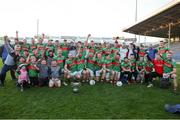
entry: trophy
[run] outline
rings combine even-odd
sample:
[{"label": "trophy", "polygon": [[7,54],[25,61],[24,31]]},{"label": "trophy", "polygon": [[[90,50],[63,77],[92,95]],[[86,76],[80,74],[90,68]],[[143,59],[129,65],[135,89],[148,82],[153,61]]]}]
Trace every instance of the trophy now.
[{"label": "trophy", "polygon": [[71,85],[73,89],[72,88],[73,92],[74,93],[78,93],[79,92],[79,88],[81,84],[80,82],[72,82]]}]

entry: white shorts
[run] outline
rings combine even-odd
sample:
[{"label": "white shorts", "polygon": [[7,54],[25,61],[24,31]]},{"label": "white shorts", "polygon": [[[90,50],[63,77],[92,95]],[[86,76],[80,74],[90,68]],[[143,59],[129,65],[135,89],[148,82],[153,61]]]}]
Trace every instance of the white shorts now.
[{"label": "white shorts", "polygon": [[53,86],[57,87],[60,87],[61,85],[61,81],[57,78],[53,78],[51,79],[50,79],[49,83],[49,87],[55,87]]},{"label": "white shorts", "polygon": [[97,70],[96,72],[96,76],[99,77],[102,72],[102,70]]},{"label": "white shorts", "polygon": [[94,77],[94,71],[88,68],[87,67],[88,72],[89,72],[91,77]]},{"label": "white shorts", "polygon": [[73,72],[68,72],[68,76],[69,74],[72,78],[73,77],[77,74],[77,71]]},{"label": "white shorts", "polygon": [[117,75],[119,79],[120,76],[120,72],[115,71],[116,77]]},{"label": "white shorts", "polygon": [[106,75],[106,80],[109,81],[110,72],[107,72]]},{"label": "white shorts", "polygon": [[78,70],[76,75],[78,75],[82,76],[82,71],[84,70],[80,70],[79,72]]}]

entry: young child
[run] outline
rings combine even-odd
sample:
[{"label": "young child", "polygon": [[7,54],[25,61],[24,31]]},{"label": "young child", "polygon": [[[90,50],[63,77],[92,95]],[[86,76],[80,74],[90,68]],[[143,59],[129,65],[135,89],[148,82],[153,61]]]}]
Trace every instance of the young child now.
[{"label": "young child", "polygon": [[136,65],[136,69],[138,73],[137,80],[137,82],[139,82],[143,83],[144,81],[143,82],[144,76],[144,57],[141,56],[139,59],[139,61],[137,61]]},{"label": "young child", "polygon": [[145,77],[144,75],[145,79],[145,83],[146,83],[149,85],[147,86],[148,88],[153,87],[152,79],[153,75],[152,77],[153,74],[152,74],[154,70],[154,67],[152,62],[148,60],[148,58],[146,55],[145,63],[144,63]]},{"label": "young child", "polygon": [[30,83],[27,70],[26,65],[27,64],[20,64],[17,69],[16,71],[18,75],[18,84],[21,88],[21,91],[23,91],[25,86],[29,83]]},{"label": "young child", "polygon": [[40,63],[37,65],[39,69],[39,76],[38,80],[39,82],[39,86],[44,86],[48,85],[49,81],[50,68],[47,66],[47,61],[44,59],[42,59]]},{"label": "young child", "polygon": [[138,75],[136,68],[136,60],[134,54],[132,54],[131,53],[130,58],[131,69],[132,79],[131,78],[132,82],[138,82],[136,81],[137,79],[137,73]]},{"label": "young child", "polygon": [[59,78],[61,74],[61,70],[59,66],[57,64],[56,60],[52,60],[51,65],[50,72],[50,76],[51,78],[49,82],[49,87],[51,88],[55,86],[56,87],[61,87],[61,80]]},{"label": "young child", "polygon": [[30,81],[32,86],[38,86],[38,75],[39,67],[38,69],[37,64],[36,57],[32,55],[33,56],[29,56],[27,60],[28,66],[27,65],[28,71],[28,73]]},{"label": "young child", "polygon": [[[120,80],[125,83],[130,83],[131,79],[131,66],[128,58],[126,56],[123,61],[122,63],[121,61],[121,71]],[[127,80],[124,80],[125,75],[127,75],[128,82]]]}]

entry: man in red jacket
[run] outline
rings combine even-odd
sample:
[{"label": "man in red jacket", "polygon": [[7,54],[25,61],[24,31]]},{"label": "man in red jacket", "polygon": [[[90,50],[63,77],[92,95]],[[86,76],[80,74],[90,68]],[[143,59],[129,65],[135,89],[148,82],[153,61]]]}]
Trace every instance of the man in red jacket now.
[{"label": "man in red jacket", "polygon": [[154,60],[152,60],[152,62],[154,66],[155,72],[153,76],[153,77],[157,78],[155,77],[162,77],[163,75],[163,66],[164,62],[159,54],[156,54],[156,56]]}]

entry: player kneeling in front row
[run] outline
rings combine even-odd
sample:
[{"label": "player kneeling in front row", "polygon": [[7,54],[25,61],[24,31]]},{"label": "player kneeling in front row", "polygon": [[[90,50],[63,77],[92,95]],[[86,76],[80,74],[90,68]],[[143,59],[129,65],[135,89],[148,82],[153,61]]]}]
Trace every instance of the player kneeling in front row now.
[{"label": "player kneeling in front row", "polygon": [[86,63],[87,75],[88,80],[93,80],[95,68],[95,56],[93,56],[94,54],[93,53],[89,53],[87,59]]},{"label": "player kneeling in front row", "polygon": [[170,79],[174,80],[173,81],[173,89],[174,93],[177,93],[177,86],[178,86],[176,78],[176,63],[172,58],[172,53],[171,52],[167,52],[167,57],[162,59],[164,60],[163,68],[163,79],[169,80]]},{"label": "player kneeling in front row", "polygon": [[[78,79],[79,81],[80,77],[77,72],[76,60],[71,53],[68,54],[68,58],[65,62],[64,71],[64,79],[70,79],[70,78],[74,79],[74,77]],[[71,81],[72,82],[75,80]]]},{"label": "player kneeling in front row", "polygon": [[60,87],[61,85],[61,80],[59,78],[61,74],[61,70],[59,66],[58,66],[56,61],[54,60],[51,62],[50,75],[51,78],[49,82],[49,87]]},{"label": "player kneeling in front row", "polygon": [[[96,81],[100,81],[106,80],[105,79],[105,72],[106,68],[105,70],[105,65],[103,66],[104,63],[101,53],[98,53],[97,56],[95,64],[96,63],[95,67],[96,65],[96,73],[95,71],[96,75]],[[99,77],[101,76],[102,73],[102,75],[101,80],[100,79]]]},{"label": "player kneeling in front row", "polygon": [[112,77],[113,83],[115,83],[119,80],[120,76],[120,71],[121,65],[120,54],[116,54],[114,60],[112,62],[113,69],[112,73]]},{"label": "player kneeling in front row", "polygon": [[[82,51],[78,51],[77,55],[76,56],[76,62],[77,70],[76,77],[77,79],[81,79],[83,83],[84,82],[87,81],[87,70],[85,66],[85,57],[82,53]],[[82,76],[82,80],[81,78]]]}]

